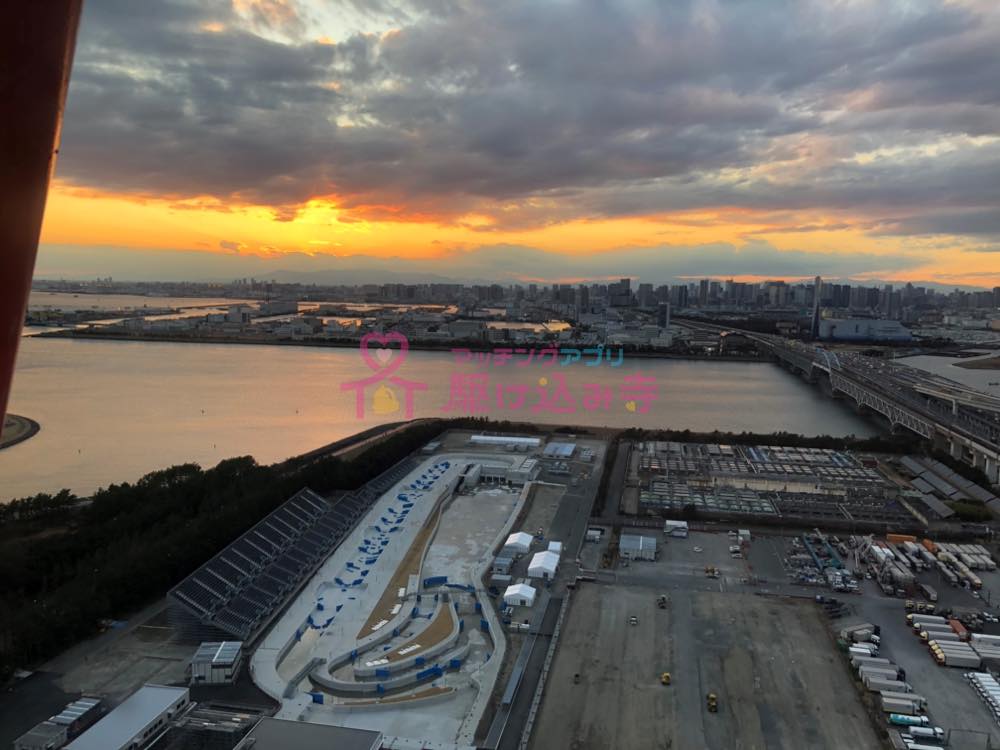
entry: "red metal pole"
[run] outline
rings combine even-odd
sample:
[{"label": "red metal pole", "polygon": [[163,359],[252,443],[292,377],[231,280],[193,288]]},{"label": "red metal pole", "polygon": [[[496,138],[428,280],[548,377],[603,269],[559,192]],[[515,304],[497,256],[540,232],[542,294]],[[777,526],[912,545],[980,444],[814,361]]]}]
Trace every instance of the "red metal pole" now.
[{"label": "red metal pole", "polygon": [[3,425],[34,267],[49,181],[54,167],[69,77],[83,0],[30,0],[26,2],[0,2],[0,431]]}]

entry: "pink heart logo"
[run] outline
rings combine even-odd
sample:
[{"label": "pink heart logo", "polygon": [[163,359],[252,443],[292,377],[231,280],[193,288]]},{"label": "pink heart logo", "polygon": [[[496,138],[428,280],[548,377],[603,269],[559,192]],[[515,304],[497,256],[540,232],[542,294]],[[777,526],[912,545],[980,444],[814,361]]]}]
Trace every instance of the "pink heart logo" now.
[{"label": "pink heart logo", "polygon": [[[399,368],[406,356],[409,346],[407,338],[401,333],[395,331],[385,334],[370,332],[361,337],[360,348],[363,359],[369,368],[374,371],[384,370],[382,376],[386,377]],[[399,343],[399,357],[393,357],[394,351],[387,346],[394,342]],[[373,357],[370,348],[372,342],[382,347],[375,350],[375,357]]]}]

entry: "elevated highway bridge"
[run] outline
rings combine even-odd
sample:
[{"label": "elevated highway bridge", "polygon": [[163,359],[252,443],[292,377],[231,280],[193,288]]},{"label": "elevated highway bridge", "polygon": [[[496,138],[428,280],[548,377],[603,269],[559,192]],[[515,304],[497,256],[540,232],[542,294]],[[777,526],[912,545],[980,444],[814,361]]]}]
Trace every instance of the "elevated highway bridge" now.
[{"label": "elevated highway bridge", "polygon": [[851,397],[861,410],[868,409],[883,415],[894,429],[907,429],[923,437],[958,460],[982,470],[994,486],[1000,485],[1000,398],[978,391],[946,378],[892,362],[849,352],[836,352],[816,345],[767,334],[763,334],[698,322],[684,321],[684,325],[703,331],[719,333],[732,330],[752,340],[791,370],[799,372],[812,383],[827,378],[834,395]]}]

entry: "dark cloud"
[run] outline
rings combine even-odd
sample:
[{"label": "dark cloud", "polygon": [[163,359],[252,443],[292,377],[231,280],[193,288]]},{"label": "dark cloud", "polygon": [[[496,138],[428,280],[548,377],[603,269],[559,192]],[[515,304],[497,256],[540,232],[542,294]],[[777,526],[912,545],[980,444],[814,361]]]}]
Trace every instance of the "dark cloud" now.
[{"label": "dark cloud", "polygon": [[[134,193],[179,197],[195,195],[274,206],[282,219],[313,196],[332,196],[359,216],[491,212],[513,227],[568,219],[722,207],[774,210],[809,208],[862,215],[879,232],[981,234],[991,221],[983,214],[1000,203],[1000,146],[978,137],[1000,135],[1000,21],[996,11],[937,0],[832,4],[824,1],[748,0],[737,2],[626,0],[616,3],[436,0],[432,3],[344,0],[345,12],[398,25],[389,34],[355,33],[331,44],[319,43],[315,8],[304,0],[166,0],[137,7],[126,0],[90,0],[86,7],[70,94],[58,175],[72,183]],[[934,151],[920,148],[940,142],[948,147]]]}]

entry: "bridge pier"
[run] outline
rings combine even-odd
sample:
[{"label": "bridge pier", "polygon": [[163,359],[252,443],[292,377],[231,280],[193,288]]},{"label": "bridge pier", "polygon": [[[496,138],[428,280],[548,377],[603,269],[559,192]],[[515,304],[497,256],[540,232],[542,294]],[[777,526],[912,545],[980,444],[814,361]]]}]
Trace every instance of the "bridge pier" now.
[{"label": "bridge pier", "polygon": [[992,485],[996,486],[1000,485],[1000,459],[986,457],[983,469],[989,480]]}]

